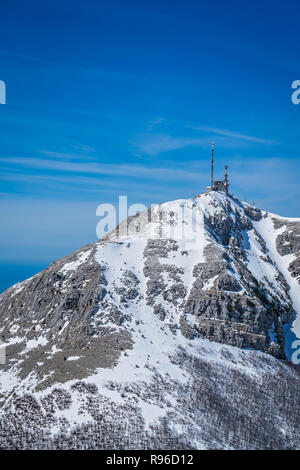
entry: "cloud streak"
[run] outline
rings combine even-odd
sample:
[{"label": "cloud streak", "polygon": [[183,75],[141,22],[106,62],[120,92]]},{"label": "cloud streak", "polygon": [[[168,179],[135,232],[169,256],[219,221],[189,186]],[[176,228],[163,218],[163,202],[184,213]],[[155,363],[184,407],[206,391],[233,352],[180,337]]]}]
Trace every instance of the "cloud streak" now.
[{"label": "cloud streak", "polygon": [[236,139],[240,141],[244,141],[266,145],[274,145],[278,144],[278,142],[271,140],[257,137],[251,136],[237,132],[210,127],[204,126],[187,126],[193,129],[214,134],[220,135],[231,138]]},{"label": "cloud streak", "polygon": [[135,139],[129,142],[141,152],[151,156],[156,156],[160,153],[167,152],[184,148],[191,146],[201,147],[205,148],[208,144],[207,138],[174,137],[170,135],[166,134],[144,134],[139,136]]},{"label": "cloud streak", "polygon": [[[148,127],[147,133],[141,134],[128,142],[137,150],[138,155],[143,155],[156,156],[160,154],[189,147],[198,147],[207,149],[212,138],[219,136],[218,141],[218,145],[222,147],[235,147],[247,144],[272,145],[278,144],[276,141],[248,135],[238,132],[210,127],[178,122],[177,124],[183,129],[190,129],[194,131],[200,131],[203,136],[173,136],[169,133],[152,133],[153,126]],[[153,120],[155,126],[164,126],[164,128],[174,125],[174,122],[161,119]]]},{"label": "cloud streak", "polygon": [[154,178],[164,180],[198,180],[200,176],[192,172],[181,169],[149,167],[138,165],[132,165],[110,164],[90,162],[79,163],[70,161],[64,161],[47,159],[31,158],[18,157],[8,158],[0,158],[0,163],[11,166],[26,167],[39,170],[49,170],[61,172],[74,173],[121,176],[137,178]]},{"label": "cloud streak", "polygon": [[44,155],[51,158],[52,159],[65,161],[80,160],[84,159],[94,161],[92,160],[96,160],[96,156],[92,156],[87,153],[78,154],[66,152],[59,152],[44,150],[39,150],[37,153]]}]

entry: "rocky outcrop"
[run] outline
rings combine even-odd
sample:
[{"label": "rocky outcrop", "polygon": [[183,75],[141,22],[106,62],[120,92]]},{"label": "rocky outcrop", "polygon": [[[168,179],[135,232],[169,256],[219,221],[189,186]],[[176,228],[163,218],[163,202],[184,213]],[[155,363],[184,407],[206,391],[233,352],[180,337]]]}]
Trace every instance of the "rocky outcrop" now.
[{"label": "rocky outcrop", "polygon": [[300,222],[294,223],[287,220],[274,218],[274,224],[276,228],[283,228],[284,230],[277,236],[276,241],[276,246],[278,251],[282,256],[289,255],[294,255],[294,259],[289,265],[289,271],[291,272],[291,276],[298,279],[300,285]]}]

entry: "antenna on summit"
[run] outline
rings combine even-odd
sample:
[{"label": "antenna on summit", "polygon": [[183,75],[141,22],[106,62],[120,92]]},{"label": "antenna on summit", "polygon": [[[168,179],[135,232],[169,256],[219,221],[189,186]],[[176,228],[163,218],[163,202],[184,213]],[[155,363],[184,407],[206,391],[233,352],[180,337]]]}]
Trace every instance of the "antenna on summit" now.
[{"label": "antenna on summit", "polygon": [[214,182],[214,141],[212,141],[212,151],[211,168],[211,188],[213,188]]},{"label": "antenna on summit", "polygon": [[206,188],[207,191],[220,191],[225,192],[227,195],[228,193],[229,184],[228,179],[228,165],[225,165],[225,173],[224,180],[219,180],[221,181],[214,180],[214,142],[212,139],[211,152],[212,152],[211,157],[211,185]]},{"label": "antenna on summit", "polygon": [[228,165],[225,165],[225,171],[224,184],[226,193],[228,193],[228,189],[229,185],[228,180],[228,172],[227,174]]}]

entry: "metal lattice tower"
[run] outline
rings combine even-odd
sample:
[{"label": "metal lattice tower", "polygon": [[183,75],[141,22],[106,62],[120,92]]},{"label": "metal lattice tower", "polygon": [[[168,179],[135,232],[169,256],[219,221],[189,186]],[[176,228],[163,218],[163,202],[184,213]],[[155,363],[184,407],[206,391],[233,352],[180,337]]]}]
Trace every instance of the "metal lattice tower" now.
[{"label": "metal lattice tower", "polygon": [[229,166],[225,165],[225,175],[224,182],[226,193],[228,193],[228,186],[229,188],[228,179],[228,175],[227,171],[228,167]]},{"label": "metal lattice tower", "polygon": [[213,188],[214,180],[214,141],[212,141],[212,152],[211,169],[211,188]]}]

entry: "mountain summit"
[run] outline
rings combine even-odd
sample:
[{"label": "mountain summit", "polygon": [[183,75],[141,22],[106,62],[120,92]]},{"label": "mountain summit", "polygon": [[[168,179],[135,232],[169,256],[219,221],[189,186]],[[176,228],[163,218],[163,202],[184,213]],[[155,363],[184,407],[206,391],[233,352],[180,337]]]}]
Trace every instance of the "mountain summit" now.
[{"label": "mountain summit", "polygon": [[260,210],[221,191],[210,190],[191,199],[183,199],[158,205],[126,220],[95,244],[89,245],[58,261],[37,275],[10,288],[0,296],[0,322],[1,340],[7,344],[7,364],[0,367],[0,448],[130,448],[175,449],[208,448],[299,448],[299,367],[291,363],[294,339],[300,338],[300,219],[285,218]]}]

